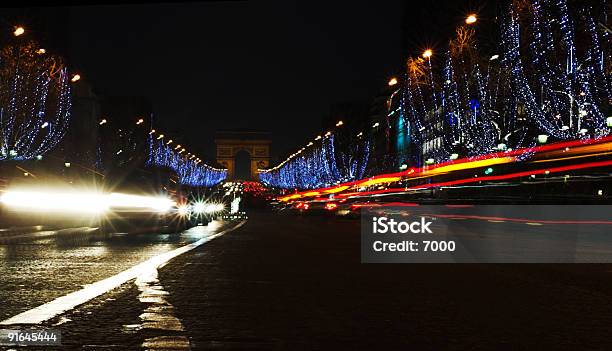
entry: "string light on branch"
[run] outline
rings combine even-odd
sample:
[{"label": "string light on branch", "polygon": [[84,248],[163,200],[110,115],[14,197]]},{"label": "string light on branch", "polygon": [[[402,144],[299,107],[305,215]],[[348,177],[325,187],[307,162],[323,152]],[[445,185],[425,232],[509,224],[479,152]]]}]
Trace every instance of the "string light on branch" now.
[{"label": "string light on branch", "polygon": [[206,164],[202,164],[201,160],[194,155],[190,153],[183,155],[186,150],[183,148],[177,152],[181,145],[177,145],[177,147],[170,147],[170,143],[162,141],[159,137],[155,139],[151,136],[149,137],[150,149],[150,153],[147,165],[152,166],[167,167],[173,170],[178,174],[180,183],[184,185],[203,187],[211,187],[224,180],[227,176],[227,170],[214,168]]},{"label": "string light on branch", "polygon": [[[591,137],[600,138],[610,133],[603,112],[611,99],[612,76],[604,70],[612,55],[609,34],[596,29],[592,5],[578,5],[570,11],[566,0],[554,0],[550,1],[528,0],[529,6],[519,6],[519,2],[510,2],[500,19],[501,40],[495,54],[480,54],[474,28],[460,25],[455,36],[450,42],[442,72],[437,72],[422,59],[410,59],[400,104],[401,115],[408,122],[410,139],[416,150],[415,155],[409,155],[417,165],[424,160],[444,161],[459,153],[475,156],[498,151],[500,145],[504,145],[502,151],[531,146],[538,142],[538,135],[546,135],[552,140],[581,139]],[[466,24],[476,23],[478,17],[474,14],[466,17]],[[421,56],[428,60],[434,53],[427,49]],[[582,39],[580,47],[575,45],[578,37]]]},{"label": "string light on branch", "polygon": [[[0,50],[0,107],[1,114],[0,121],[0,159],[24,160],[33,159],[50,151],[63,139],[69,125],[71,105],[71,93],[70,80],[65,65],[60,57],[53,55],[42,55],[38,54],[40,47],[36,42],[31,41],[14,46],[9,44]],[[17,27],[14,33],[17,37],[26,31],[21,27]]]},{"label": "string light on branch", "polygon": [[270,169],[258,171],[261,182],[269,186],[288,189],[294,188],[305,189],[310,189],[327,186],[340,182],[354,180],[363,176],[369,159],[370,147],[369,141],[363,140],[359,142],[350,142],[350,148],[344,152],[336,150],[336,140],[333,133],[327,132],[324,137],[318,136],[315,142],[309,142],[307,146],[300,149],[278,165]]}]

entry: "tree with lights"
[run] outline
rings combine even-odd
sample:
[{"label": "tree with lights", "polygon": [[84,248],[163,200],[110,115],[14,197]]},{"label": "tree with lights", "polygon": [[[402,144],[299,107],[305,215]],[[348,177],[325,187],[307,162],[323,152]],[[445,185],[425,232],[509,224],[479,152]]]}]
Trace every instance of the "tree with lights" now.
[{"label": "tree with lights", "polygon": [[295,153],[279,165],[271,169],[260,172],[260,179],[265,185],[287,189],[311,189],[329,186],[339,183],[359,179],[364,176],[370,153],[370,142],[366,136],[361,135],[346,142],[346,145],[341,145],[342,150],[338,150],[338,143],[335,134],[330,132],[324,136],[317,139]]},{"label": "tree with lights", "polygon": [[473,26],[477,20],[476,15],[457,29],[456,36],[450,42],[441,73],[436,75],[431,64],[432,51],[427,49],[422,58],[409,59],[402,103],[402,111],[412,126],[412,138],[420,148],[420,157],[440,162],[458,154],[470,157],[513,148],[533,146],[537,141],[582,139],[603,137],[609,133],[606,116],[611,101],[610,38],[605,16],[596,19],[595,13],[602,13],[603,3],[598,7],[592,4],[577,4],[571,9],[566,0],[516,0],[510,2],[501,19],[498,50],[485,56],[478,47],[477,33]]},{"label": "tree with lights", "polygon": [[[439,69],[432,62],[436,54],[428,49],[419,58],[409,58],[402,85],[399,117],[409,132],[411,144],[410,166],[439,163],[461,157],[470,157],[532,146],[550,141],[600,138],[610,133],[612,118],[608,118],[612,96],[612,31],[608,22],[609,4],[604,0],[570,3],[566,0],[510,0],[500,15],[498,40],[490,46],[494,52],[483,53],[478,44],[477,15],[470,15],[450,42]],[[315,188],[353,179],[357,175],[370,174],[368,170],[352,172],[352,165],[363,164],[359,159],[365,148],[349,147],[335,152],[333,135],[313,146],[300,150],[278,166],[261,173],[263,183],[283,188]],[[399,162],[404,162],[407,156],[398,151]]]},{"label": "tree with lights", "polygon": [[227,170],[214,168],[194,159],[195,156],[190,158],[183,154],[184,149],[180,150],[172,146],[162,138],[154,138],[150,133],[149,142],[149,158],[146,165],[169,168],[178,174],[180,183],[184,185],[199,187],[211,187],[223,181],[227,176]]},{"label": "tree with lights", "polygon": [[66,132],[70,119],[71,98],[70,79],[63,61],[60,57],[46,53],[36,42],[30,41],[25,43],[17,43],[6,46],[0,50],[0,160],[25,160],[40,157],[55,147],[62,139]]}]

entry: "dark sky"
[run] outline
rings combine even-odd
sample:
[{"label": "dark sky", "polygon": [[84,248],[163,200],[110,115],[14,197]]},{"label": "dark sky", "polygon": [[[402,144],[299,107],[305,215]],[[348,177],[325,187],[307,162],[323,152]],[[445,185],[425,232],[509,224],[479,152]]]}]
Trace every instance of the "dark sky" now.
[{"label": "dark sky", "polygon": [[329,112],[330,105],[347,101],[369,101],[384,88],[390,76],[401,73],[406,52],[418,52],[427,45],[443,45],[451,29],[462,20],[464,13],[476,8],[470,1],[433,0],[420,4],[413,1],[386,0],[374,1],[258,1],[252,0],[155,4],[89,6],[37,10],[48,19],[60,13],[69,59],[99,92],[110,95],[147,96],[153,102],[156,124],[166,130],[175,130],[183,134],[181,142],[207,158],[213,156],[213,136],[215,130],[229,128],[255,128],[272,132],[274,155],[283,155],[301,146],[320,131],[322,117]]}]

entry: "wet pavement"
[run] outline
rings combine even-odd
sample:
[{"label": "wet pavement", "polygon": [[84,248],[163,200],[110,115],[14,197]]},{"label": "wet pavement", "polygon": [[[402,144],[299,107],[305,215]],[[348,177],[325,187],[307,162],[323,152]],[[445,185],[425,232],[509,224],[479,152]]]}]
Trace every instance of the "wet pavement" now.
[{"label": "wet pavement", "polygon": [[612,347],[609,334],[612,317],[612,284],[612,265],[428,264],[360,264],[359,221],[317,216],[283,216],[262,212],[252,214],[244,226],[175,258],[159,270],[118,288],[44,324],[62,329],[63,349],[119,350],[146,349],[388,349],[451,350],[474,349],[608,349]]},{"label": "wet pavement", "polygon": [[217,348],[348,349],[528,349],[541,348],[574,349],[579,348],[610,349],[609,327],[612,321],[612,284],[612,265],[428,264],[360,264],[359,221],[311,216],[277,216],[260,212],[252,215],[244,227],[211,243],[206,248],[178,258],[160,273],[160,277],[193,345],[198,349]]},{"label": "wet pavement", "polygon": [[159,233],[131,234],[124,233],[102,234],[95,232],[70,236],[53,236],[40,240],[18,244],[0,245],[0,274],[2,285],[0,292],[0,321],[80,289],[84,286],[112,276],[152,257],[193,242],[220,229],[220,227],[213,225],[209,228],[197,227],[183,234],[163,234]]}]

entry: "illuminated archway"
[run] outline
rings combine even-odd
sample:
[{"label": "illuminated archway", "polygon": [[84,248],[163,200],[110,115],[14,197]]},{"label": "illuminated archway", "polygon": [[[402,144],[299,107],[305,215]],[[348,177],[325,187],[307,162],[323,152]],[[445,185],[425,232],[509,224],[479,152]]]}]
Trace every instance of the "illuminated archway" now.
[{"label": "illuminated archway", "polygon": [[[269,133],[251,130],[239,129],[237,130],[230,130],[218,131],[215,138],[217,162],[228,170],[227,179],[230,180],[238,179],[245,180],[257,180],[259,179],[257,170],[268,167],[270,162],[270,146],[271,142]],[[236,172],[237,168],[237,156],[240,162],[240,155],[250,155],[249,168],[249,172]]]}]

